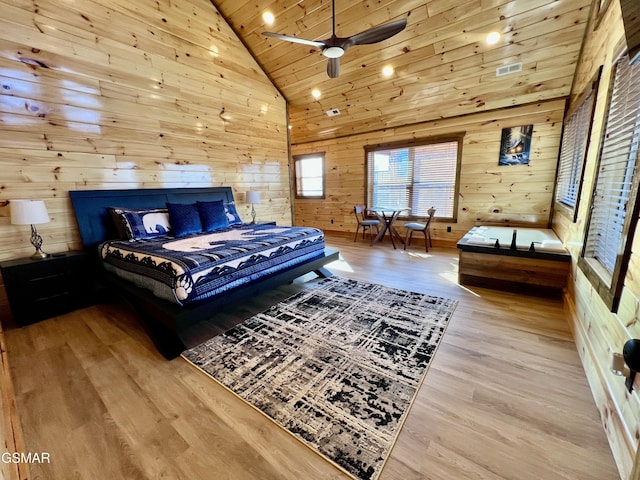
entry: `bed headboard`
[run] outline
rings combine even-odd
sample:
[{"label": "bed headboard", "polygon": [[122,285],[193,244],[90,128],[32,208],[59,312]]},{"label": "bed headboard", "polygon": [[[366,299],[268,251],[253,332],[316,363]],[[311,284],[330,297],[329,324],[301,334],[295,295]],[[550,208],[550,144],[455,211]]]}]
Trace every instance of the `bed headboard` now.
[{"label": "bed headboard", "polygon": [[107,208],[112,207],[141,208],[165,207],[166,202],[181,203],[194,203],[198,201],[210,201],[221,200],[231,203],[234,199],[231,187],[208,187],[206,188],[172,188],[150,189],[100,190],[86,190],[70,191],[69,194],[72,202],[84,249],[88,251],[97,253],[96,247],[105,240],[119,238]]}]

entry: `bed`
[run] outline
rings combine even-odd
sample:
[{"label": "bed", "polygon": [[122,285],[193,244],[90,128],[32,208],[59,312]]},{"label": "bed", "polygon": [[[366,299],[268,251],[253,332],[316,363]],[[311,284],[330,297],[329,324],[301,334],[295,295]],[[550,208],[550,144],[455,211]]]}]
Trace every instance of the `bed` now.
[{"label": "bed", "polygon": [[279,226],[272,222],[261,224],[246,224],[237,216],[231,187],[107,190],[88,190],[70,191],[70,195],[84,249],[90,253],[96,277],[101,284],[121,295],[136,309],[145,328],[161,354],[171,360],[187,348],[183,338],[185,331],[204,320],[210,321],[222,309],[236,304],[242,300],[311,272],[323,277],[331,275],[324,265],[338,258],[338,252],[325,248],[323,232],[314,228]]}]

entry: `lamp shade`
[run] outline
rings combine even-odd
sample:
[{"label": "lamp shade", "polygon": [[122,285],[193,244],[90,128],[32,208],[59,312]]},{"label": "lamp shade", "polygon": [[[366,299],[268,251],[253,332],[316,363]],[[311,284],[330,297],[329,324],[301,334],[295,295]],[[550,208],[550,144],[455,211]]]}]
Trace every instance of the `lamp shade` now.
[{"label": "lamp shade", "polygon": [[44,201],[40,200],[10,200],[10,207],[11,223],[19,225],[38,224],[48,223],[50,220]]},{"label": "lamp shade", "polygon": [[258,191],[247,191],[246,194],[246,203],[255,204],[259,204],[260,202],[260,196]]}]

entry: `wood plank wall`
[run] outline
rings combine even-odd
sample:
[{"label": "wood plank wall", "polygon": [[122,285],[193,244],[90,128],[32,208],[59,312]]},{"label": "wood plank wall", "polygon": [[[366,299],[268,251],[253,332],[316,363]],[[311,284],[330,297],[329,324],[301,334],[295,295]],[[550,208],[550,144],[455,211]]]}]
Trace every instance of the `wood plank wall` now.
[{"label": "wood plank wall", "polygon": [[633,393],[629,394],[625,388],[624,378],[615,376],[610,370],[612,352],[622,352],[625,341],[631,338],[640,338],[640,322],[637,315],[640,310],[640,234],[636,233],[632,246],[632,253],[618,313],[614,314],[609,311],[589,282],[576,265],[584,239],[585,227],[596,168],[598,153],[604,121],[613,63],[625,47],[624,32],[619,2],[612,1],[606,13],[598,19],[596,7],[592,13],[572,93],[573,100],[583,91],[601,64],[603,69],[594,117],[590,148],[587,154],[581,199],[578,209],[578,220],[574,223],[562,209],[557,209],[553,217],[553,228],[571,251],[573,258],[573,267],[566,301],[577,346],[615,458],[623,479],[628,479],[632,471],[640,434],[640,401],[637,393],[638,383]]},{"label": "wood plank wall", "polygon": [[[539,103],[412,125],[332,140],[291,145],[293,155],[325,151],[326,171],[326,196],[325,200],[297,199],[294,203],[295,224],[316,226],[325,230],[345,233],[355,231],[354,205],[365,203],[365,146],[394,141],[464,132],[459,197],[456,223],[432,223],[432,236],[436,244],[453,246],[475,224],[529,225],[541,228],[549,227],[559,145],[565,105],[564,98]],[[534,124],[530,165],[498,166],[498,159],[502,128],[519,126]],[[446,232],[449,225],[452,232]]]},{"label": "wood plank wall", "polygon": [[[44,199],[52,222],[38,226],[48,253],[80,248],[80,241],[67,191],[77,189],[232,186],[242,215],[249,218],[249,207],[243,203],[245,190],[260,190],[262,203],[256,206],[259,218],[291,223],[291,213],[286,102],[208,0],[133,2],[126,0],[41,0],[0,0],[0,169],[0,261],[32,254],[28,226],[10,225],[8,201],[16,198]],[[0,287],[0,307],[7,304]]]}]

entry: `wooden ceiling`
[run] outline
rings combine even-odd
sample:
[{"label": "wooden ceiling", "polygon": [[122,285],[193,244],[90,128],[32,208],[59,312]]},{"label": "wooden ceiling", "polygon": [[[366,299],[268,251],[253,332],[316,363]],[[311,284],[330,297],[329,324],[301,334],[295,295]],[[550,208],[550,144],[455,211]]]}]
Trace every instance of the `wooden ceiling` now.
[{"label": "wooden ceiling", "polygon": [[[331,80],[326,73],[327,60],[317,48],[265,37],[260,33],[267,31],[313,40],[322,40],[331,37],[331,0],[211,0],[289,102],[292,144],[303,143],[534,102],[569,95],[591,2],[584,0],[373,0],[364,1],[336,0],[336,35],[346,37],[387,22],[407,17],[407,28],[395,36],[378,44],[351,47],[341,59],[341,75]],[[496,68],[522,62],[522,72],[496,77]],[[492,30],[502,34],[496,45],[489,46],[484,39]],[[261,16],[268,10],[276,17],[273,26],[266,26]],[[396,72],[388,79],[381,72],[385,65],[392,65]],[[328,117],[325,111],[339,108],[340,116]],[[314,87],[323,95],[316,101],[310,93]]]}]

